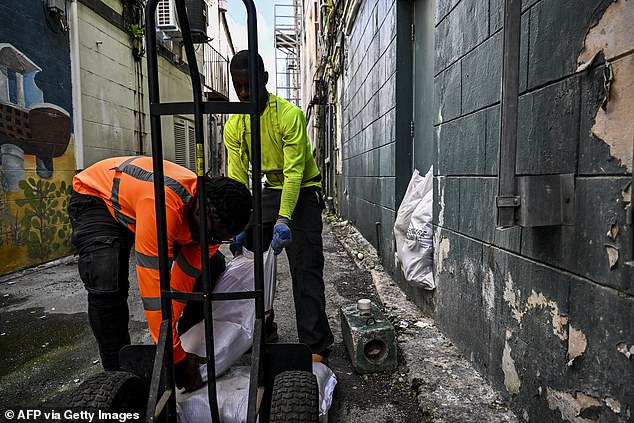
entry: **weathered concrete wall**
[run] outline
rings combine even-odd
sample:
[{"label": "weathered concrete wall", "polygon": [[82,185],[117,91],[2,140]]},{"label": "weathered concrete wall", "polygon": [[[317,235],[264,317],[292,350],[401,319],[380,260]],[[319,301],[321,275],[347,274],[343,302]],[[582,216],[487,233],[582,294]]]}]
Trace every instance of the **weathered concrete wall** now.
[{"label": "weathered concrete wall", "polygon": [[437,322],[446,334],[507,394],[519,416],[527,421],[624,422],[634,418],[634,393],[631,388],[634,377],[634,298],[633,269],[625,263],[632,258],[632,229],[626,225],[625,206],[629,196],[634,119],[634,3],[630,0],[535,0],[523,1],[520,59],[520,87],[517,174],[575,173],[575,226],[497,230],[495,226],[500,115],[499,108],[502,54],[502,0],[438,0],[436,21],[435,134],[437,157],[435,188],[435,268],[438,287],[434,296]]},{"label": "weathered concrete wall", "polygon": [[338,186],[340,214],[350,220],[367,239],[380,249],[388,265],[393,262],[392,229],[395,217],[396,149],[396,22],[397,8],[395,0],[363,1],[345,47],[347,55],[343,77],[342,121],[342,174]]},{"label": "weathered concrete wall", "polygon": [[[85,168],[102,159],[110,157],[151,153],[151,141],[149,131],[149,112],[146,57],[137,63],[133,56],[129,34],[120,27],[114,25],[94,10],[80,2],[78,6],[83,122],[84,152]],[[161,94],[161,101],[192,101],[190,77],[185,71],[163,55],[159,55],[159,82]],[[172,117],[165,117],[161,119],[164,159],[175,161],[174,125]],[[110,13],[121,15],[123,11],[120,3],[111,1],[103,3],[112,9]],[[199,70],[202,74],[202,62],[199,60]],[[192,116],[182,116],[187,119],[193,119]],[[181,54],[184,58],[184,49]]]}]

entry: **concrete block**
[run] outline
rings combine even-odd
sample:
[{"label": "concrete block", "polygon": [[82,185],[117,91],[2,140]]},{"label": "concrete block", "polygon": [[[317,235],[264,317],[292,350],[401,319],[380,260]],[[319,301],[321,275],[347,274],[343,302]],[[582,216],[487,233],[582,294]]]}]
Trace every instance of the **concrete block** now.
[{"label": "concrete block", "polygon": [[528,55],[529,51],[530,35],[529,31],[530,29],[530,13],[527,11],[521,15],[521,27],[520,50],[519,77],[519,92],[521,93],[527,91],[528,77],[528,67],[529,59]]},{"label": "concrete block", "polygon": [[489,27],[489,35],[493,35],[495,33],[503,27],[503,23],[504,5],[503,0],[489,0],[489,20],[490,18]]},{"label": "concrete block", "polygon": [[393,326],[377,306],[368,300],[361,304],[351,304],[342,306],[340,310],[342,329],[342,335],[354,369],[359,373],[367,373],[394,370],[397,366],[397,344]]},{"label": "concrete block", "polygon": [[486,114],[486,156],[484,173],[487,175],[497,175],[498,170],[499,158],[500,132],[500,106],[497,105],[487,109]]},{"label": "concrete block", "polygon": [[395,187],[396,177],[382,177],[378,179],[378,184],[374,183],[374,186],[378,187],[378,201],[381,206],[394,210],[396,206],[395,203]]},{"label": "concrete block", "polygon": [[448,15],[449,13],[456,5],[460,0],[439,0],[436,2],[435,23],[436,25]]},{"label": "concrete block", "polygon": [[438,166],[440,174],[449,175],[476,175],[484,173],[486,158],[486,109],[468,116],[443,124],[435,134],[439,136],[438,143]]},{"label": "concrete block", "polygon": [[517,174],[541,174],[574,173],[576,169],[576,163],[578,135],[579,101],[580,90],[578,77],[572,77],[520,97],[519,101],[516,170]]},{"label": "concrete block", "polygon": [[612,0],[580,0],[575,3],[575,7],[570,7],[569,3],[558,0],[541,0],[530,9],[530,26],[529,89],[533,88],[569,75],[573,74],[577,66],[577,60],[579,53],[583,47],[586,34],[594,22],[601,16]]},{"label": "concrete block", "polygon": [[522,0],[522,10],[523,12],[537,3],[543,0]]},{"label": "concrete block", "polygon": [[482,243],[475,241],[450,230],[440,229],[436,233],[434,257],[435,277],[437,286],[434,299],[436,310],[435,320],[439,328],[455,344],[460,348],[466,357],[470,357],[470,361],[477,363],[488,363],[490,330],[483,305],[483,290],[484,274],[482,270]]},{"label": "concrete block", "polygon": [[[634,294],[634,284],[631,279],[631,269],[624,263],[631,258],[631,228],[625,225],[625,215],[622,192],[629,186],[631,179],[623,177],[611,178],[577,178],[575,190],[576,211],[575,226],[561,227],[523,228],[521,253],[528,257],[568,271],[622,291]],[[612,268],[610,268],[608,251],[618,250],[618,259]],[[606,235],[613,225],[617,226],[620,234],[614,239]]]},{"label": "concrete block", "polygon": [[456,231],[459,229],[460,215],[460,182],[461,178],[438,176],[434,178],[434,203],[433,210],[434,214],[433,220],[434,224],[444,228],[451,229]]},{"label": "concrete block", "polygon": [[459,62],[445,70],[434,78],[434,104],[435,108],[434,119],[434,124],[438,124],[456,118],[461,115],[461,94],[462,90],[461,83],[461,67]]},{"label": "concrete block", "polygon": [[395,162],[396,160],[395,143],[390,143],[390,144],[383,146],[376,150],[379,155],[375,156],[379,165],[379,172],[376,176],[395,176],[396,172],[395,168],[396,164]]},{"label": "concrete block", "polygon": [[[110,101],[100,98],[82,96],[82,101],[83,117],[85,121],[90,121],[96,123],[114,127],[116,129],[125,129],[134,131],[136,124],[136,118],[134,108],[132,92],[129,97],[118,101],[116,99],[106,96]],[[104,140],[99,140],[102,145]]]},{"label": "concrete block", "polygon": [[435,51],[436,55],[434,68],[436,74],[448,67],[465,54],[484,41],[489,35],[489,11],[488,2],[479,0],[462,0],[457,5],[445,19],[437,25],[436,29],[435,44]]},{"label": "concrete block", "polygon": [[[634,318],[634,297],[624,295],[616,290],[593,283],[583,279],[574,279],[571,288],[571,297],[567,362],[572,361],[567,369],[565,383],[561,390],[571,392],[582,392],[596,398],[601,404],[597,407],[596,414],[597,421],[625,421],[617,418],[624,418],[633,411],[634,397],[631,386],[634,375],[632,359],[634,332],[632,322]],[[620,406],[621,412],[617,414],[614,410]],[[608,397],[610,404],[605,404]]]},{"label": "concrete block", "polygon": [[544,418],[536,418],[532,413],[537,409],[549,409],[542,396],[535,399],[540,383],[557,378],[565,361],[564,343],[567,335],[567,318],[570,308],[569,294],[572,280],[568,273],[534,262],[491,246],[484,246],[483,261],[484,282],[482,296],[485,313],[490,322],[489,372],[499,389],[513,395],[515,403],[530,407],[531,420],[542,421],[552,421]]},{"label": "concrete block", "polygon": [[459,232],[487,243],[492,243],[494,239],[494,231],[496,224],[496,214],[495,197],[497,193],[497,178],[486,178],[464,177],[460,179],[460,210],[468,211],[464,213],[459,213]]},{"label": "concrete block", "polygon": [[500,101],[501,85],[502,59],[502,32],[499,32],[493,36],[465,56],[462,60],[462,114],[467,114],[498,102]]},{"label": "concrete block", "polygon": [[584,175],[609,174],[623,174],[627,173],[626,167],[616,158],[610,153],[610,146],[605,142],[595,136],[592,132],[592,128],[598,111],[605,96],[604,79],[604,66],[598,66],[585,72],[580,76],[581,82],[581,109],[579,151],[579,174]]}]

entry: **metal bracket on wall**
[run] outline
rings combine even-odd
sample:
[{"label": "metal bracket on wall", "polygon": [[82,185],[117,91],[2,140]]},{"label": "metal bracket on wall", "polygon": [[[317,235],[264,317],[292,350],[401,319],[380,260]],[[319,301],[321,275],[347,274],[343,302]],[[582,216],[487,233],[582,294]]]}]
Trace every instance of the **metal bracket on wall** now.
[{"label": "metal bracket on wall", "polygon": [[516,176],[516,163],[518,114],[521,17],[521,0],[504,0],[503,59],[501,105],[499,173],[498,178],[498,194],[496,198],[497,216],[497,224],[499,228],[509,228],[514,226],[533,227],[559,225],[574,225],[575,210],[574,191],[574,174]]},{"label": "metal bracket on wall", "polygon": [[575,183],[574,174],[557,174],[552,175],[520,176],[516,177],[517,185],[517,191],[519,195],[521,207],[517,208],[516,215],[517,224],[523,227],[533,227],[559,225],[574,225],[575,215],[575,204],[574,197]]}]

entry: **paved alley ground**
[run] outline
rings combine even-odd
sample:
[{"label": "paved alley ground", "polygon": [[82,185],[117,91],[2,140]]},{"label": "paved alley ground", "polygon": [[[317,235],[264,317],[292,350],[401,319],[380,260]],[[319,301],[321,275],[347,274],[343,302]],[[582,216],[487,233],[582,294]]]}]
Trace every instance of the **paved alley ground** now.
[{"label": "paved alley ground", "polygon": [[[73,258],[69,258],[52,265],[46,265],[4,276],[0,281],[0,409],[35,407],[54,402],[56,397],[77,387],[82,381],[101,370],[98,351],[87,321],[85,293]],[[402,358],[396,371],[360,376],[353,371],[341,334],[339,309],[343,304],[353,303],[362,298],[378,299],[370,272],[357,267],[326,224],[324,234],[326,295],[329,319],[336,338],[329,364],[339,379],[329,417],[331,422],[398,423],[423,421]],[[281,342],[296,342],[296,334],[290,276],[286,258],[281,255],[278,264],[278,291],[275,304]],[[131,312],[130,332],[134,343],[150,343],[133,270],[131,272],[130,306]]]}]

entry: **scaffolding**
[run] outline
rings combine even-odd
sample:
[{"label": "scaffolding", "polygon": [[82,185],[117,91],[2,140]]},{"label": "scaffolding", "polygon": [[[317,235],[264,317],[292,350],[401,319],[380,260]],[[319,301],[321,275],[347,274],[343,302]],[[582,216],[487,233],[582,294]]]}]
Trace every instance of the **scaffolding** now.
[{"label": "scaffolding", "polygon": [[275,54],[276,88],[277,95],[286,99],[301,107],[301,74],[300,57],[302,26],[302,11],[301,0],[293,0],[291,4],[275,4],[274,9]]}]

